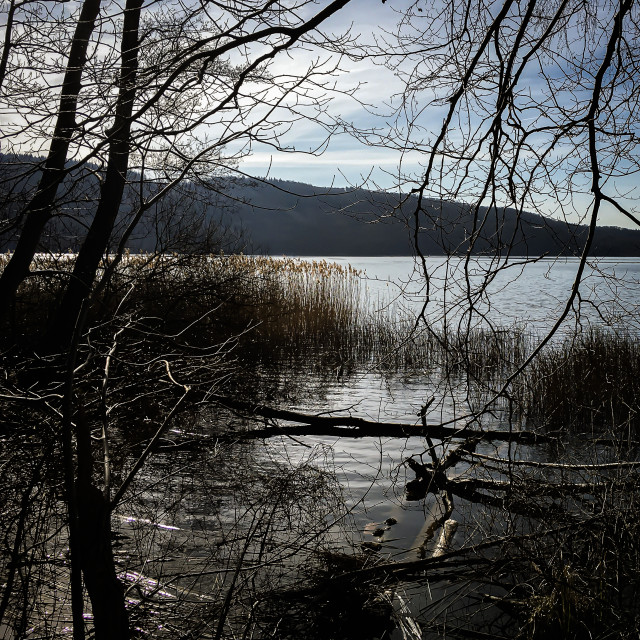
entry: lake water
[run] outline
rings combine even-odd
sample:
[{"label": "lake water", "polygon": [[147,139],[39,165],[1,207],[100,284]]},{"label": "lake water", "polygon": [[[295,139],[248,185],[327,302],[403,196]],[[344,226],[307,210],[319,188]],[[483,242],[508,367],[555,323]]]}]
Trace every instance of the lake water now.
[{"label": "lake water", "polygon": [[[497,326],[523,325],[539,333],[550,327],[563,310],[575,279],[579,263],[577,258],[542,259],[535,262],[527,262],[522,258],[514,258],[498,264],[487,258],[473,258],[467,267],[470,280],[467,284],[464,259],[456,258],[428,257],[426,263],[430,286],[427,316],[434,324],[459,318],[461,311],[467,308],[469,294],[476,308],[475,321],[484,316]],[[582,321],[603,324],[636,333],[640,328],[640,261],[632,258],[594,258],[589,260],[582,277],[580,305],[576,304],[575,311],[579,310]],[[420,310],[425,302],[426,286],[421,264],[412,258],[405,257],[335,258],[328,257],[328,261],[351,266],[363,272],[370,303],[377,308],[393,307],[415,313]],[[570,313],[565,326],[575,326],[577,313]]]},{"label": "lake water", "polygon": [[[331,462],[343,486],[355,525],[352,544],[380,543],[378,554],[389,560],[418,558],[429,526],[443,513],[442,501],[433,494],[416,501],[407,499],[405,486],[415,475],[402,463],[411,456],[429,461],[424,438],[402,438],[358,439],[309,437],[296,441],[285,438],[268,442],[270,454],[298,464],[317,455]],[[434,325],[455,324],[463,315],[470,299],[475,303],[471,322],[483,326],[510,327],[517,325],[539,336],[550,328],[562,312],[574,281],[579,260],[542,260],[528,265],[514,259],[491,278],[489,260],[475,259],[466,278],[463,260],[454,259],[446,263],[440,258],[427,259],[431,296],[425,315]],[[289,408],[305,412],[342,413],[374,420],[419,424],[419,410],[434,392],[432,379],[424,375],[390,376],[363,370],[344,380],[337,380],[320,399]],[[561,333],[593,324],[636,335],[640,328],[640,261],[603,259],[591,261],[584,273],[580,299],[565,321]],[[384,313],[416,313],[423,307],[426,288],[419,264],[408,258],[326,258],[343,265],[348,264],[363,272],[365,299]],[[461,523],[452,542],[454,546],[487,534],[480,522],[497,515],[488,516],[477,506],[456,498],[451,518]],[[501,459],[549,461],[549,448],[485,442],[478,447],[477,454]],[[452,389],[450,395],[437,404],[436,414],[428,414],[431,422],[446,422],[469,410],[457,391]],[[448,477],[472,478],[477,470],[468,460],[449,470]],[[580,458],[580,442],[555,454],[564,460]],[[408,596],[411,610],[425,606],[423,587]],[[485,423],[485,427],[507,426],[497,416]],[[457,445],[451,443],[436,446],[440,456]],[[603,448],[601,461],[608,460],[608,452]],[[384,521],[397,523],[385,528]],[[499,529],[501,525],[495,521],[492,526]]]},{"label": "lake water", "polygon": [[[406,626],[384,638],[508,637],[514,629],[509,618],[502,633],[491,625],[501,616],[492,599],[510,595],[508,566],[502,574],[484,577],[481,572],[498,566],[489,562],[478,571],[465,573],[468,559],[493,560],[492,553],[512,553],[540,520],[558,535],[549,547],[526,548],[537,555],[511,585],[515,589],[535,566],[550,574],[565,562],[566,540],[582,530],[565,531],[566,521],[554,520],[555,506],[593,522],[592,538],[615,544],[618,533],[628,528],[636,538],[629,546],[637,555],[635,518],[614,520],[602,506],[595,482],[623,479],[623,491],[609,482],[606,495],[614,507],[637,499],[637,472],[630,463],[620,470],[593,471],[583,465],[640,460],[639,449],[630,434],[615,447],[591,439],[601,434],[588,428],[552,444],[519,445],[487,440],[446,471],[448,480],[484,483],[485,495],[508,495],[494,484],[500,481],[550,512],[520,512],[503,503],[481,504],[454,494],[448,506],[442,494],[410,495],[406,487],[416,476],[405,462],[410,458],[428,463],[431,458],[426,437],[391,438],[275,437],[264,440],[245,439],[243,429],[265,427],[266,421],[238,416],[206,403],[172,422],[160,450],[149,459],[113,514],[114,551],[131,610],[144,629],[157,629],[148,637],[257,637],[371,640],[383,634],[305,635],[308,619],[327,594],[317,592],[296,610],[300,634],[254,634],[252,625],[274,605],[277,632],[288,606],[288,588],[303,585],[327,548],[334,551],[339,576],[347,569],[432,558],[441,529],[433,526],[441,518],[458,524],[446,541],[453,551],[513,534],[516,544],[467,556],[447,574],[420,572],[395,582],[376,577],[362,589],[375,610],[390,602]],[[431,397],[436,397],[426,413],[427,424],[464,425],[470,410],[479,405],[463,372],[438,380],[438,369],[425,362],[400,371],[361,364],[343,373],[307,371],[297,362],[278,367],[279,391],[290,386],[291,394],[265,394],[258,378],[264,374],[253,360],[246,368],[248,392],[240,397],[310,414],[349,415],[379,421],[421,425],[420,411]],[[492,262],[478,259],[466,273],[462,260],[427,259],[430,300],[424,315],[436,327],[454,328],[461,319],[479,327],[510,328],[516,324],[537,337],[553,325],[561,312],[577,271],[577,260],[540,261],[529,265],[513,259],[491,277]],[[585,273],[579,306],[568,316],[564,332],[596,325],[612,330],[639,335],[640,261],[607,259],[591,262]],[[362,270],[362,298],[377,313],[402,317],[422,311],[426,290],[420,267],[410,258],[327,258]],[[69,636],[67,537],[57,530],[42,553],[57,560],[51,573],[42,573],[50,583],[40,604],[41,637]],[[123,469],[136,460],[159,426],[141,415],[125,436]],[[502,408],[489,411],[472,423],[474,428],[527,428]],[[586,492],[543,500],[533,489],[553,481],[585,483]],[[436,442],[434,452],[440,459],[458,447],[460,439]],[[360,601],[347,601],[342,612],[359,623]],[[575,548],[598,561],[599,547],[582,546],[584,537]],[[221,604],[229,603],[228,622],[223,630],[219,623]],[[597,567],[626,565],[611,556]],[[0,627],[0,638],[15,638],[11,629]],[[568,463],[581,463],[577,470],[565,468]],[[465,314],[471,301],[474,312]],[[483,380],[490,391],[493,381]]]},{"label": "lake water", "polygon": [[[529,530],[503,506],[492,507],[453,496],[450,512],[441,494],[428,493],[416,500],[405,489],[415,476],[405,463],[408,458],[430,462],[427,442],[424,437],[394,438],[281,437],[217,446],[219,428],[239,419],[222,412],[203,416],[192,429],[201,429],[210,448],[197,458],[188,450],[154,457],[149,477],[141,478],[141,494],[153,515],[122,514],[127,536],[140,529],[149,539],[149,554],[163,557],[157,575],[183,572],[185,563],[198,578],[192,591],[204,605],[224,598],[231,574],[235,573],[239,556],[248,562],[237,574],[255,582],[256,602],[275,585],[289,586],[300,562],[308,560],[328,543],[339,557],[356,556],[368,566],[377,562],[409,562],[432,555],[440,533],[433,523],[444,516],[458,525],[447,541],[454,550],[499,536],[514,526]],[[552,326],[570,292],[578,262],[574,260],[541,261],[523,266],[516,261],[488,280],[488,261],[477,260],[467,282],[461,260],[428,259],[427,266],[431,278],[430,301],[425,314],[436,325],[454,325],[464,314],[464,302],[474,301],[473,323],[509,328],[516,324],[537,335]],[[409,371],[381,371],[374,365],[309,383],[309,394],[290,394],[295,400],[281,402],[282,408],[313,414],[358,416],[374,421],[420,424],[419,411],[432,396],[438,396],[427,412],[427,424],[456,423],[474,404],[464,375],[438,382],[418,366]],[[498,607],[482,604],[505,594],[505,590],[476,575],[457,580],[426,575],[394,585],[385,592],[408,628],[423,627],[420,635],[397,630],[384,638],[440,638],[443,622],[491,635],[493,620],[500,617]],[[638,333],[640,262],[607,260],[591,264],[586,272],[579,316],[568,317],[566,330],[594,322],[622,332]],[[498,441],[481,441],[472,459],[469,455],[446,471],[449,480],[506,481],[503,462],[610,462],[612,453],[608,446],[591,447],[583,433],[558,445],[516,445]],[[327,258],[363,271],[362,296],[379,313],[402,315],[419,311],[424,303],[424,281],[411,258]],[[496,410],[475,422],[474,428],[521,428]],[[552,467],[526,468],[515,476],[550,480],[558,471]],[[130,572],[130,578],[152,592],[159,584],[134,572],[154,575],[149,565]],[[441,458],[458,447],[461,441],[436,442],[435,453]],[[179,511],[164,510],[174,494],[187,496]],[[275,374],[304,378],[305,371],[291,370]],[[191,436],[177,429],[170,434],[177,441]],[[173,583],[169,582],[168,595],[178,598]],[[260,582],[260,572],[278,572]],[[580,481],[590,481],[589,472],[582,470]],[[240,625],[246,621],[246,609],[240,609]],[[375,635],[344,635],[371,640]]]},{"label": "lake water", "polygon": [[[484,284],[486,291],[478,301],[473,321],[503,327],[519,326],[540,336],[552,326],[563,310],[571,290],[579,263],[578,259],[543,260],[526,264],[517,258],[510,261],[488,283],[484,283],[493,265],[489,260],[475,259],[469,268],[471,285],[477,287]],[[366,494],[368,503],[362,505],[366,518],[383,520],[403,502],[396,481],[402,459],[425,450],[424,439],[418,438],[406,440],[389,439],[382,441],[316,439],[313,444],[331,449],[337,468],[344,473],[344,481],[356,501]],[[387,376],[371,371],[362,371],[345,380],[336,380],[318,403],[289,407],[295,409],[341,412],[372,420],[419,424],[418,412],[433,393],[432,380],[423,375]],[[564,324],[565,330],[583,329],[591,324],[633,334],[640,332],[640,261],[633,259],[607,259],[591,259],[582,278],[580,305],[576,304]],[[419,264],[410,257],[380,257],[362,258],[326,257],[304,260],[324,259],[362,271],[364,293],[370,305],[384,313],[390,308],[415,314],[424,304],[425,285]],[[436,323],[459,317],[468,292],[466,285],[463,259],[427,258],[427,266],[431,281],[430,301],[426,315]],[[453,397],[442,403],[430,417],[433,422],[445,422],[469,411],[465,403],[456,404]],[[387,486],[380,482],[381,477],[394,480]],[[501,453],[491,444],[492,455]]]}]

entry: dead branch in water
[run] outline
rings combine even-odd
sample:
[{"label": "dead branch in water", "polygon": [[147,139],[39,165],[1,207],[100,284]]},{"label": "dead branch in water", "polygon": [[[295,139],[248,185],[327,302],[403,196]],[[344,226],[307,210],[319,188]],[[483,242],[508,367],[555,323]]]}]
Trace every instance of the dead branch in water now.
[{"label": "dead branch in water", "polygon": [[[308,414],[289,410],[279,409],[260,404],[241,401],[223,396],[216,396],[212,398],[222,407],[229,409],[245,417],[262,418],[271,422],[271,424],[241,433],[235,433],[234,436],[249,439],[265,439],[280,436],[331,436],[355,438],[377,437],[428,437],[439,440],[478,438],[489,441],[513,441],[530,444],[546,443],[555,439],[551,436],[530,431],[487,430],[473,429],[466,425],[460,428],[448,427],[440,425],[423,425],[419,423],[400,423],[368,420],[350,415],[330,415]],[[285,426],[273,422],[278,420],[298,424]]]}]

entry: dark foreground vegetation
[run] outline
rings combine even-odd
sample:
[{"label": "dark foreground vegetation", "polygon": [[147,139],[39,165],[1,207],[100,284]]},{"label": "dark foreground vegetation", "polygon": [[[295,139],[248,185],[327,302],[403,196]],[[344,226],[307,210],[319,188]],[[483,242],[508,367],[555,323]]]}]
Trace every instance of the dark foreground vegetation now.
[{"label": "dark foreground vegetation", "polygon": [[[60,357],[47,341],[48,314],[55,308],[58,283],[68,264],[66,256],[40,258],[19,292],[3,333],[0,411],[2,514],[1,638],[52,638],[67,635],[96,637],[211,638],[411,638],[490,633],[494,637],[634,638],[639,632],[640,547],[638,479],[639,338],[593,329],[548,344],[528,368],[505,384],[536,347],[537,337],[518,330],[443,331],[436,326],[419,329],[408,317],[371,312],[358,273],[330,264],[243,257],[135,255],[109,271],[68,350]],[[394,474],[404,504],[424,503],[426,521],[419,542],[406,550],[393,544],[393,518],[363,532],[326,449],[310,448],[299,460],[283,455],[286,443],[302,442],[308,435],[362,439],[363,448],[371,438],[421,439],[420,456],[409,451]],[[351,413],[293,412],[292,406],[322,406],[327,390],[369,372],[388,380],[423,381],[430,393],[412,424],[366,421]]]},{"label": "dark foreground vegetation", "polygon": [[[200,639],[549,638],[637,638],[640,633],[639,560],[637,336],[588,328],[585,313],[601,314],[612,300],[632,326],[638,300],[624,296],[625,276],[587,267],[591,254],[639,254],[635,233],[598,231],[604,220],[640,227],[632,177],[640,164],[639,2],[633,0],[489,1],[230,0],[222,2],[52,2],[10,0],[3,4],[0,105],[3,162],[0,166],[0,247],[13,250],[0,263],[0,636],[5,638]],[[320,154],[338,150],[335,176],[361,176],[334,199],[390,249],[394,227],[416,262],[425,309],[414,318],[393,312],[371,315],[355,274],[328,266],[203,255],[244,246],[238,216],[248,203],[242,193],[246,156],[274,158],[262,171],[277,171],[284,153]],[[513,284],[544,256],[580,256],[544,337],[489,321],[498,282]],[[289,203],[283,219],[250,215],[280,240],[298,214]],[[350,254],[367,233],[331,213]],[[329,247],[327,220],[315,210],[303,234]],[[438,323],[428,313],[436,284],[446,299]],[[427,265],[427,254],[448,256],[444,273]],[[149,246],[152,256],[126,256],[125,248]],[[277,211],[264,191],[251,204]],[[528,306],[538,305],[543,291],[525,291]],[[318,202],[296,190],[285,198]],[[363,186],[374,199],[360,207]],[[71,246],[74,255],[52,255]],[[289,189],[271,182],[272,193]]]}]

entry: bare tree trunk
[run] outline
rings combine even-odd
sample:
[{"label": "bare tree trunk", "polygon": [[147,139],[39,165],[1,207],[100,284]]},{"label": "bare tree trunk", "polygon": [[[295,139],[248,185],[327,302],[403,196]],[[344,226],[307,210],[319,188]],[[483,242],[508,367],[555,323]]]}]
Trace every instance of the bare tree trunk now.
[{"label": "bare tree trunk", "polygon": [[138,35],[142,0],[128,0],[125,10],[122,35],[122,57],[120,77],[120,88],[117,103],[105,179],[101,189],[100,198],[94,218],[76,259],[73,273],[54,319],[46,342],[50,346],[64,347],[70,340],[71,330],[80,311],[83,301],[89,294],[101,259],[107,247],[121,203],[127,178],[130,148],[131,119],[136,91],[136,80],[138,65]]},{"label": "bare tree trunk", "polygon": [[11,0],[6,19],[5,34],[4,42],[0,59],[0,87],[2,86],[5,77],[11,45],[12,33],[15,11],[17,7],[16,0]]},{"label": "bare tree trunk", "polygon": [[[128,0],[123,23],[121,80],[106,176],[101,191],[100,202],[87,236],[78,255],[72,277],[66,290],[51,329],[52,346],[67,346],[83,307],[83,302],[88,295],[100,260],[105,250],[122,200],[128,166],[131,118],[135,95],[138,60],[138,33],[142,0]],[[89,429],[79,417],[76,435],[78,468],[76,488],[79,555],[85,585],[92,604],[96,640],[126,640],[129,636],[129,624],[123,588],[117,576],[111,543],[110,505],[108,499],[93,483],[91,442]]]},{"label": "bare tree trunk", "polygon": [[84,582],[91,601],[95,635],[96,640],[125,640],[129,638],[129,622],[126,607],[123,587],[117,575],[112,549],[111,534],[110,506],[106,498],[93,482],[93,457],[91,449],[91,436],[89,427],[81,417],[77,421],[76,437],[77,447],[77,480],[76,484],[78,551]]},{"label": "bare tree trunk", "polygon": [[75,120],[82,76],[86,63],[88,46],[100,8],[101,0],[85,0],[74,33],[61,92],[56,125],[51,141],[49,152],[36,193],[20,215],[25,221],[16,248],[11,259],[0,276],[0,309],[8,310],[20,284],[29,273],[29,267],[37,248],[44,227],[51,218],[54,200],[59,186],[65,176],[65,164],[72,134],[76,127]]}]

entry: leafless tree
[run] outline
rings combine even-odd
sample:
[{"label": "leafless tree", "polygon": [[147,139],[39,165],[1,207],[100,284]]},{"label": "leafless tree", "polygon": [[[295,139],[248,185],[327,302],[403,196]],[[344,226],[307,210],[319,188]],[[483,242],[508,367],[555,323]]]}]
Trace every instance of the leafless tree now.
[{"label": "leafless tree", "polygon": [[[187,181],[215,188],[215,178],[226,172],[259,141],[281,149],[280,135],[309,108],[321,114],[326,105],[326,87],[336,64],[317,60],[298,71],[278,70],[276,63],[314,35],[320,25],[349,1],[318,2],[305,0],[285,6],[272,0],[194,4],[145,3],[141,0],[128,0],[124,5],[88,0],[80,4],[12,3],[9,8],[1,64],[3,114],[9,121],[2,134],[4,152],[48,151],[42,164],[29,159],[9,178],[35,181],[29,201],[3,217],[3,230],[12,231],[17,244],[0,277],[1,313],[5,322],[21,285],[30,279],[30,269],[46,228],[60,216],[70,188],[69,178],[80,172],[90,186],[84,194],[92,205],[82,207],[73,224],[86,227],[71,269],[49,273],[63,283],[40,351],[55,354],[38,385],[25,395],[13,381],[3,400],[12,404],[35,402],[51,412],[53,445],[63,458],[65,498],[68,510],[71,591],[74,638],[84,638],[84,583],[91,603],[96,638],[129,638],[130,628],[123,586],[116,573],[111,540],[113,511],[191,391],[191,386],[172,369],[172,357],[164,358],[170,400],[154,435],[118,487],[113,485],[109,447],[111,425],[107,403],[114,357],[124,333],[136,332],[137,319],[113,329],[111,346],[101,352],[99,369],[87,317],[95,310],[96,278],[108,247],[120,247],[106,274],[111,274],[139,220]],[[28,507],[18,508],[12,572],[25,538],[23,522]],[[102,407],[101,455],[95,450],[96,402]],[[217,346],[197,354],[197,360],[215,361]],[[94,396],[98,370],[103,369],[102,395]],[[21,503],[30,499],[33,489],[31,481]]]},{"label": "leafless tree", "polygon": [[[233,156],[241,157],[256,140],[281,148],[278,136],[310,106],[322,113],[326,99],[325,87],[336,65],[316,60],[299,73],[270,72],[272,60],[296,47],[327,18],[348,3],[344,0],[330,3],[302,2],[285,9],[274,3],[228,3],[211,13],[207,7],[127,5],[122,12],[115,6],[83,5],[83,13],[59,16],[56,11],[46,25],[54,42],[62,44],[50,64],[38,40],[11,55],[5,87],[5,110],[17,113],[5,138],[15,149],[25,145],[25,140],[54,141],[32,201],[11,222],[21,225],[17,246],[0,279],[1,297],[10,302],[24,279],[44,228],[53,216],[58,189],[69,168],[92,161],[98,164],[100,193],[53,328],[50,332],[67,341],[82,301],[86,297],[120,209],[128,174],[138,159],[141,179],[165,179],[162,189],[142,201],[144,209],[187,178],[196,176],[200,181],[233,163]],[[51,102],[56,90],[49,80],[65,68],[67,73],[58,110],[52,114]],[[39,35],[42,31],[37,16],[25,25]],[[36,69],[23,64],[29,53],[43,66]],[[33,88],[27,96],[19,90],[29,81]],[[235,144],[230,158],[223,150]],[[63,43],[72,46],[67,59]],[[38,95],[38,104],[34,105],[32,95]]]},{"label": "leafless tree", "polygon": [[393,147],[404,153],[416,152],[422,154],[425,170],[401,173],[400,188],[417,196],[411,203],[413,236],[427,282],[429,277],[420,248],[421,231],[439,227],[439,211],[429,200],[465,203],[461,213],[470,237],[457,251],[466,253],[465,273],[469,270],[472,255],[481,250],[491,259],[480,284],[468,292],[469,304],[482,299],[482,289],[512,256],[526,254],[526,247],[514,244],[516,229],[505,224],[504,209],[513,208],[519,225],[524,211],[587,224],[589,231],[577,248],[582,258],[577,267],[574,289],[557,322],[561,323],[577,299],[580,281],[603,209],[619,212],[619,218],[638,225],[632,179],[638,169],[636,130],[638,120],[637,71],[637,5],[633,2],[600,2],[592,6],[570,1],[531,2],[415,2],[407,9],[398,7],[398,29],[362,52],[389,67],[403,80],[404,92],[394,97],[398,115],[393,129],[376,136],[358,133],[367,143]]}]

